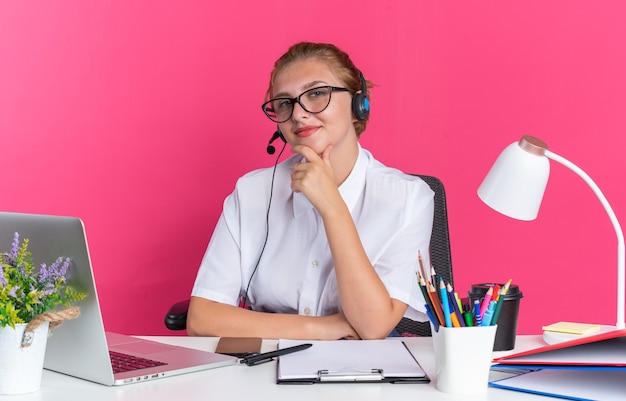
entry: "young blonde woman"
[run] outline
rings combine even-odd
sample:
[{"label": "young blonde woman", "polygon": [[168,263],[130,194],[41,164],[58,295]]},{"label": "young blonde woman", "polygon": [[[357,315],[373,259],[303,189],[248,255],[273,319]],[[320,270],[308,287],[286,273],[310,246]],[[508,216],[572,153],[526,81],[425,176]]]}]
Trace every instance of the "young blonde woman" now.
[{"label": "young blonde woman", "polygon": [[365,129],[369,115],[368,83],[345,52],[330,44],[297,43],[277,60],[271,75],[264,112],[274,122],[294,155],[273,168],[253,171],[240,178],[233,193],[225,200],[224,209],[205,254],[193,289],[187,323],[188,334],[193,335],[304,339],[374,339],[387,337],[403,316],[425,320],[424,303],[416,278],[419,251],[427,258],[433,218],[433,193],[423,180],[382,165],[357,141]]}]

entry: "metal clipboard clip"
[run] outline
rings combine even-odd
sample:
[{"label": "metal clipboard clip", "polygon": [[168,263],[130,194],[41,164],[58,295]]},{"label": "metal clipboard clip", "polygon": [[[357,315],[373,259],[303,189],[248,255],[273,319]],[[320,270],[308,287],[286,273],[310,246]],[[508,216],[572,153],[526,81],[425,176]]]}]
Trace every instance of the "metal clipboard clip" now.
[{"label": "metal clipboard clip", "polygon": [[367,370],[352,368],[346,368],[334,371],[328,370],[318,370],[318,378],[320,382],[345,382],[374,381],[383,381],[384,379],[383,369],[371,369]]}]

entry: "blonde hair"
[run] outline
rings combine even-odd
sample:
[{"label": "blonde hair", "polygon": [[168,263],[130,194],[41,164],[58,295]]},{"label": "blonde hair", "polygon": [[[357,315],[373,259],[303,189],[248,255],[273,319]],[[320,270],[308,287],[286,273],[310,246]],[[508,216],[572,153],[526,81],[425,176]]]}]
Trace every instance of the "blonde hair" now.
[{"label": "blonde hair", "polygon": [[[268,89],[266,93],[266,100],[270,99],[272,95],[276,76],[286,67],[294,62],[311,58],[325,62],[353,95],[362,89],[361,82],[361,73],[352,62],[348,54],[331,44],[306,42],[301,42],[291,46],[275,63],[270,76],[270,80]],[[362,121],[357,121],[353,123],[358,138],[365,129],[367,124],[368,118]],[[369,99],[369,88],[373,85],[368,81],[366,81],[367,96]]]}]

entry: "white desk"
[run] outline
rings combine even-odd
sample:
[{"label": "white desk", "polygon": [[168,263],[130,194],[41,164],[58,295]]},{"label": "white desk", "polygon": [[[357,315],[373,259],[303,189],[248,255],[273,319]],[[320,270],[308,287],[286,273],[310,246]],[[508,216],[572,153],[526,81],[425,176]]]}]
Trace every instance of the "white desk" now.
[{"label": "white desk", "polygon": [[[402,338],[431,378],[431,384],[354,383],[346,384],[275,385],[276,371],[275,361],[251,367],[239,364],[231,366],[118,387],[109,387],[44,370],[41,388],[38,392],[19,396],[0,396],[1,401],[92,401],[111,400],[190,401],[233,400],[310,401],[393,400],[504,400],[508,401],[523,400],[547,400],[551,398],[517,392],[491,388],[484,394],[476,396],[460,396],[443,393],[436,390],[435,364],[431,337]],[[165,343],[185,346],[191,348],[213,351],[217,343],[217,338],[183,337],[143,337]],[[537,347],[545,344],[540,336],[518,336],[515,352]],[[262,352],[274,350],[277,342],[273,340],[264,340]],[[507,352],[496,352],[493,356],[502,356]]]}]

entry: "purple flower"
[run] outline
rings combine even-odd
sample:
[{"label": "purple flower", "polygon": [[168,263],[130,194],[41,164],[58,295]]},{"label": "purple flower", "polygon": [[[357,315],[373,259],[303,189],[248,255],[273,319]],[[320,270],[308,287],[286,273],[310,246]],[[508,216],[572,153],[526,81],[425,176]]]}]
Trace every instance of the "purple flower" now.
[{"label": "purple flower", "polygon": [[6,278],[4,276],[4,270],[2,265],[0,263],[0,287],[5,287],[7,284]]},{"label": "purple flower", "polygon": [[15,259],[17,257],[19,248],[19,234],[20,233],[16,232],[14,234],[14,240],[13,242],[10,256]]},{"label": "purple flower", "polygon": [[43,283],[48,282],[51,276],[50,269],[48,269],[45,263],[41,263],[38,277],[38,281],[39,283]]},{"label": "purple flower", "polygon": [[54,286],[50,285],[43,290],[43,296],[48,296],[55,293],[56,292],[56,288]]},{"label": "purple flower", "polygon": [[62,283],[66,283],[66,278],[67,272],[71,262],[69,258],[63,258],[59,257],[57,260],[48,267],[45,263],[40,266],[38,281],[40,284],[47,283],[55,283],[58,281]]}]

